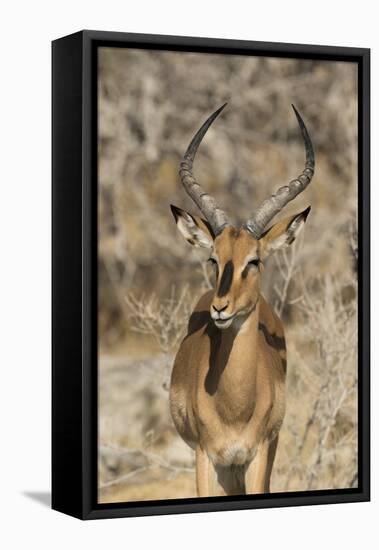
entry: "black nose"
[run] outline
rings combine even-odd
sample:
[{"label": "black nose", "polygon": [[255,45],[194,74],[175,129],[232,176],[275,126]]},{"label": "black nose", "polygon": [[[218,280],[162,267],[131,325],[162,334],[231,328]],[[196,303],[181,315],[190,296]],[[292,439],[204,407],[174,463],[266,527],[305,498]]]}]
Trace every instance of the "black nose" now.
[{"label": "black nose", "polygon": [[220,308],[218,308],[213,305],[212,306],[215,311],[219,313],[220,313],[225,310],[228,306],[228,302],[226,305]]}]

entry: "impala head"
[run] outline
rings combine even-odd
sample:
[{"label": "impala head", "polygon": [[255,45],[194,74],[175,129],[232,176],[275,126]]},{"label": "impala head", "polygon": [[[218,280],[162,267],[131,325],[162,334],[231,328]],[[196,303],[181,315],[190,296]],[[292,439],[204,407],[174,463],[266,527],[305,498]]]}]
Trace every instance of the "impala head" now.
[{"label": "impala head", "polygon": [[194,177],[192,170],[194,158],[198,147],[209,127],[225,106],[225,104],[208,118],[192,140],[182,160],[179,172],[183,186],[203,214],[204,218],[193,215],[175,206],[171,206],[178,229],[192,246],[208,248],[210,252],[209,262],[213,264],[216,272],[216,288],[210,310],[211,317],[218,328],[228,328],[235,319],[244,319],[256,306],[259,297],[261,277],[265,259],[274,251],[292,244],[301,230],[307,218],[310,207],[299,213],[286,218],[265,229],[270,221],[289,202],[308,186],[314,173],[314,154],[312,144],[303,120],[293,105],[305,146],[306,158],[304,170],[298,177],[279,189],[256,209],[252,216],[241,228],[237,229],[231,225],[226,215],[217,205],[214,199],[204,191]]}]

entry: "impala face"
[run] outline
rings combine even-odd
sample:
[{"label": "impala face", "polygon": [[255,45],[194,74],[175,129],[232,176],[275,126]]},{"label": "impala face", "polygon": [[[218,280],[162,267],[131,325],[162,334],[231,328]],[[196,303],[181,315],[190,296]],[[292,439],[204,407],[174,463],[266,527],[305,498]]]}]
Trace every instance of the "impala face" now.
[{"label": "impala face", "polygon": [[226,227],[216,239],[208,261],[214,266],[216,277],[216,288],[210,310],[210,314],[216,326],[221,329],[229,328],[237,316],[241,317],[249,314],[256,305],[260,290],[260,278],[262,266],[259,242],[251,236],[246,229],[237,230],[232,227]]},{"label": "impala face", "polygon": [[179,231],[192,246],[208,248],[210,253],[208,262],[212,264],[215,271],[216,281],[214,297],[210,307],[210,315],[218,329],[228,329],[236,319],[242,320],[254,310],[259,298],[263,268],[263,262],[269,254],[280,248],[288,247],[295,239],[301,230],[310,211],[310,207],[300,213],[285,219],[275,224],[257,240],[245,226],[238,230],[231,226],[227,226],[215,237],[206,221],[172,205],[171,207]]}]

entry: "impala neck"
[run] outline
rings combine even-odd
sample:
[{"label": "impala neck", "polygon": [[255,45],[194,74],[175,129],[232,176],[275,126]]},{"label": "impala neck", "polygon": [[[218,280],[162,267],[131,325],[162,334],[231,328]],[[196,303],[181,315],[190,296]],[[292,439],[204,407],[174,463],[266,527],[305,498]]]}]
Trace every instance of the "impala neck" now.
[{"label": "impala neck", "polygon": [[[209,365],[209,370],[206,382],[206,388],[209,394],[219,396],[225,410],[229,409],[238,415],[244,411],[247,405],[251,406],[251,395],[256,382],[256,366],[258,342],[259,312],[259,298],[252,311],[243,319],[235,321],[230,328],[224,330],[212,329]],[[249,403],[244,402],[245,395]]]}]

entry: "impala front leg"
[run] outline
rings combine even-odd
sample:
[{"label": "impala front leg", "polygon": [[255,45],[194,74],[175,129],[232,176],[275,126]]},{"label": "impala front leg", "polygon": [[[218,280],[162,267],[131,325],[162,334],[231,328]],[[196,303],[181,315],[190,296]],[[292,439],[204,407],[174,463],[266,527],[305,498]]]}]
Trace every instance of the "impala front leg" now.
[{"label": "impala front leg", "polygon": [[259,445],[256,455],[253,460],[249,463],[245,473],[245,482],[246,494],[255,494],[269,492],[269,481],[267,478],[267,472],[269,465],[269,451],[270,445],[269,441],[266,440]]},{"label": "impala front leg", "polygon": [[197,444],[196,451],[196,476],[197,492],[199,497],[210,496],[209,479],[209,475],[210,461],[208,456],[206,452]]}]

